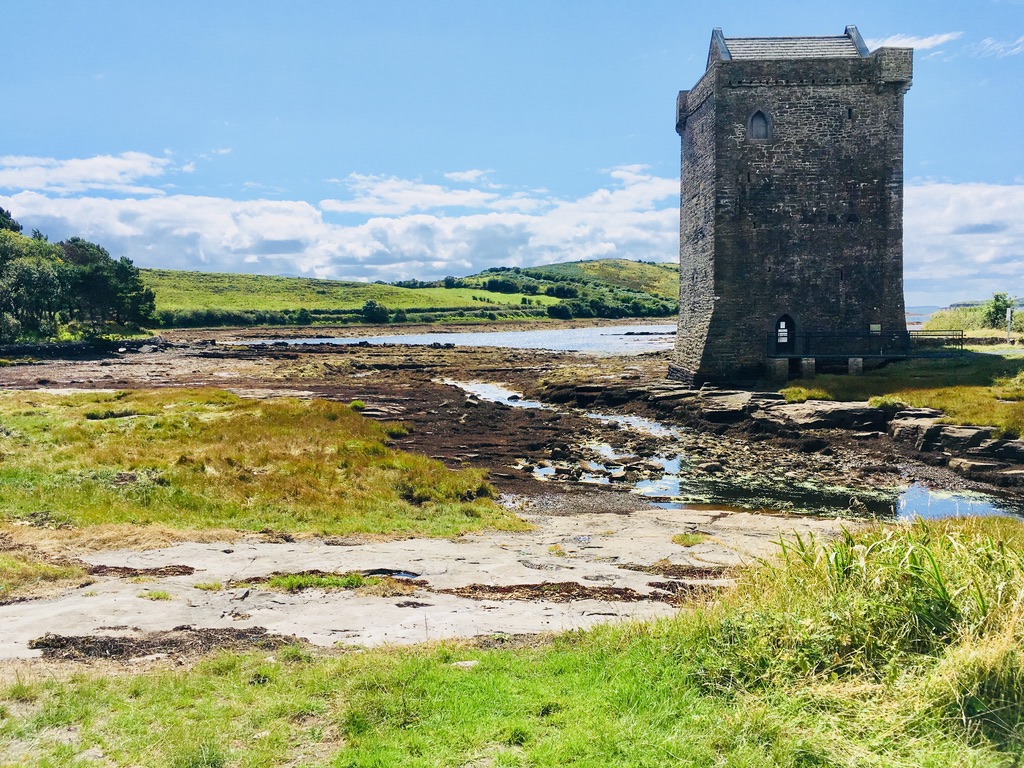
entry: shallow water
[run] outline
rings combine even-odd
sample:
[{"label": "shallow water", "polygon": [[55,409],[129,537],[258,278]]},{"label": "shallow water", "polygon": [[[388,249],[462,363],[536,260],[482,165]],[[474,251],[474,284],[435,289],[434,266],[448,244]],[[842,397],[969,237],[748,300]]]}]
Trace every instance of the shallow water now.
[{"label": "shallow water", "polygon": [[[457,346],[490,347],[584,352],[597,355],[631,355],[657,351],[667,351],[673,348],[677,326],[673,324],[633,325],[513,331],[432,333],[344,338],[303,338],[286,340],[287,344],[325,344],[350,345],[363,343],[378,344],[413,345],[450,344]],[[280,340],[259,340],[254,344],[280,343]]]},{"label": "shallow water", "polygon": [[[956,493],[933,490],[918,482],[894,494],[793,484],[783,486],[768,482],[756,487],[731,481],[727,476],[692,473],[685,455],[659,454],[651,456],[637,456],[607,443],[599,443],[586,446],[608,463],[581,461],[578,482],[609,485],[616,464],[641,460],[661,467],[661,474],[631,484],[630,491],[658,506],[668,509],[692,509],[712,505],[719,509],[799,512],[836,515],[865,514],[892,519],[937,518],[1002,515],[1024,517],[1024,503],[980,493]],[[555,409],[538,401],[526,400],[514,391],[495,383],[444,381],[484,400],[521,408]],[[669,439],[682,433],[682,429],[642,417],[586,412],[587,417],[617,424],[621,429]],[[541,466],[532,472],[539,480],[550,480],[556,476],[553,466]]]}]

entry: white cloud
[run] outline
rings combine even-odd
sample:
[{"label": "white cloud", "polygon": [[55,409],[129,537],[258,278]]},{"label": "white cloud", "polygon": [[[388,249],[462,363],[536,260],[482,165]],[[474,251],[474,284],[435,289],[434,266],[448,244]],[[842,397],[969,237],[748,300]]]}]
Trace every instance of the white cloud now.
[{"label": "white cloud", "polygon": [[920,50],[931,49],[960,38],[965,34],[961,31],[936,34],[924,37],[899,33],[884,38],[868,39],[864,42],[871,51],[881,47],[910,47]]},{"label": "white cloud", "polygon": [[160,194],[160,190],[137,184],[140,179],[160,177],[170,168],[171,160],[138,152],[126,152],[116,156],[107,155],[61,160],[50,158],[15,156],[0,156],[0,189],[24,189],[69,194],[91,191],[104,191],[125,194]]},{"label": "white cloud", "polygon": [[[325,201],[318,206],[299,201],[236,201],[223,198],[175,195],[120,199],[85,196],[68,197],[23,191],[0,200],[22,223],[59,239],[76,234],[101,243],[116,255],[127,255],[140,266],[303,275],[354,280],[436,279],[447,274],[466,274],[499,265],[528,266],[556,261],[607,256],[663,261],[676,259],[678,231],[678,181],[654,176],[643,166],[626,166],[608,171],[609,185],[578,199],[560,200],[543,191],[498,193],[491,190],[457,189],[412,180],[354,174],[347,178],[351,199]],[[359,221],[346,225],[326,221],[323,214],[337,212],[358,215]]]},{"label": "white cloud", "polygon": [[[78,235],[105,245],[113,254],[130,256],[139,266],[302,275],[351,280],[437,279],[447,274],[468,274],[493,266],[529,266],[560,261],[610,257],[672,262],[678,254],[678,179],[656,176],[645,166],[627,165],[605,171],[606,182],[588,194],[564,200],[545,190],[497,192],[493,189],[455,188],[400,178],[353,174],[344,181],[351,196],[318,204],[284,200],[232,200],[222,197],[164,194],[119,199],[87,192],[68,194],[73,178],[81,185],[101,174],[70,173],[68,163],[43,164],[34,158],[2,158],[0,173],[40,173],[39,167],[63,169],[67,175],[61,183],[51,180],[0,199],[27,229],[38,228],[54,240]],[[910,183],[905,190],[905,286],[909,304],[946,304],[957,300],[985,298],[996,291],[1023,292],[1024,280],[1024,185]],[[159,172],[167,167],[150,158],[137,166]],[[341,224],[332,219],[337,212],[348,214]]]},{"label": "white cloud", "polygon": [[485,180],[488,175],[494,172],[493,170],[470,169],[466,171],[445,173],[444,177],[452,181],[461,182],[474,183]]},{"label": "white cloud", "polygon": [[993,56],[1001,58],[1024,53],[1024,36],[1022,36],[1010,41],[1001,41],[990,37],[983,40],[974,47],[974,53],[979,56],[986,57]]},{"label": "white cloud", "polygon": [[498,193],[476,189],[454,189],[413,180],[353,173],[346,178],[345,183],[355,197],[349,200],[324,200],[321,204],[322,210],[343,213],[355,213],[367,215],[403,215],[413,212],[455,207],[470,208],[485,207],[498,199]]},{"label": "white cloud", "polygon": [[1024,208],[1024,185],[926,183],[910,185],[905,190],[905,285],[909,304],[947,304],[958,300],[983,299],[998,291],[1019,295],[1024,293],[1024,223],[1019,214]]}]

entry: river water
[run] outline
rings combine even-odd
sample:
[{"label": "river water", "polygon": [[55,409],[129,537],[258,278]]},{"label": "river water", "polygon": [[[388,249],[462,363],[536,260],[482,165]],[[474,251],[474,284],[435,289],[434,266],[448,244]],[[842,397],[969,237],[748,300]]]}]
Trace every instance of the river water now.
[{"label": "river water", "polygon": [[[343,338],[303,338],[286,340],[290,344],[326,344],[349,345],[365,343],[378,344],[413,345],[452,344],[457,346],[489,347],[578,352],[601,355],[628,355],[671,350],[674,344],[676,324],[656,324],[586,327],[582,328],[555,328],[543,330],[431,333]],[[256,343],[272,343],[264,340]]]}]

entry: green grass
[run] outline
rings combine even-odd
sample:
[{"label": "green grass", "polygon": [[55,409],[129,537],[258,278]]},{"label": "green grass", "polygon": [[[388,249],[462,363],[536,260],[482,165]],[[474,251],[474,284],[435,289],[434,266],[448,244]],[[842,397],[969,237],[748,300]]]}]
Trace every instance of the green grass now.
[{"label": "green grass", "polygon": [[560,277],[578,281],[602,283],[620,288],[648,293],[674,302],[679,300],[679,287],[678,264],[673,262],[663,263],[638,262],[621,259],[600,259],[563,263],[529,268],[531,273],[537,273],[552,277]]},{"label": "green grass", "polygon": [[372,577],[366,577],[357,572],[341,574],[283,574],[270,577],[265,583],[268,588],[291,592],[313,589],[334,590],[332,589],[352,590],[379,583],[380,579]]},{"label": "green grass", "polygon": [[[371,299],[392,309],[449,308],[479,310],[494,306],[520,306],[523,294],[500,294],[477,289],[451,289],[437,288],[413,289],[387,285],[292,277],[145,269],[141,271],[143,282],[155,292],[157,310],[279,310],[304,308],[308,310],[358,309]],[[529,297],[539,305],[558,303],[557,299],[544,296]]]},{"label": "green grass", "polygon": [[479,470],[447,470],[440,462],[387,447],[390,427],[365,418],[343,404],[324,401],[247,400],[219,390],[130,392],[63,395],[9,391],[0,394],[0,421],[5,429],[0,438],[0,496],[4,499],[0,520],[60,520],[62,525],[87,526],[111,523],[157,524],[186,529],[223,528],[339,534],[358,533],[452,536],[484,528],[521,529],[524,524],[492,501],[493,490]]},{"label": "green grass", "polygon": [[[329,654],[296,648],[267,653],[217,653],[191,668],[110,676],[82,673],[62,683],[51,677],[20,682],[31,694],[30,706],[12,707],[0,722],[0,741],[33,765],[70,764],[87,749],[100,750],[111,765],[354,766],[645,766],[887,766],[1007,766],[1019,764],[1024,723],[1023,527],[1016,521],[989,519],[875,528],[828,543],[806,540],[790,543],[777,561],[746,569],[737,588],[706,605],[654,623],[629,623],[558,635],[533,647],[487,650],[452,643]],[[479,662],[469,669],[452,666],[465,659]]]},{"label": "green grass", "polygon": [[672,542],[683,547],[692,547],[706,542],[711,536],[701,533],[680,533],[672,536]]},{"label": "green grass", "polygon": [[13,552],[0,552],[0,601],[31,592],[40,587],[78,580],[85,576],[84,568],[73,565],[53,565],[25,553]]},{"label": "green grass", "polygon": [[137,597],[153,601],[169,601],[174,599],[172,594],[164,590],[148,590],[138,594]]},{"label": "green grass", "polygon": [[1006,355],[966,353],[963,358],[907,361],[890,364],[859,376],[837,375],[819,375],[812,379],[794,381],[782,391],[788,400],[824,399],[844,401],[873,399],[879,405],[903,403],[910,406],[935,408],[943,411],[947,421],[960,424],[996,426],[1005,436],[1020,436],[1024,430],[1024,358]]}]

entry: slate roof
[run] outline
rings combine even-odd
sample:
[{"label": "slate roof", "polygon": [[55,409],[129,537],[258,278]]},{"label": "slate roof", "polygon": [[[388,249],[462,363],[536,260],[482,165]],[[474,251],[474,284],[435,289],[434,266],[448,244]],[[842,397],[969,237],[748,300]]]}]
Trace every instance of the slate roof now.
[{"label": "slate roof", "polygon": [[784,37],[762,38],[725,38],[727,49],[733,60],[750,59],[794,59],[827,58],[861,58],[861,53],[855,41],[848,35],[829,37]]}]

